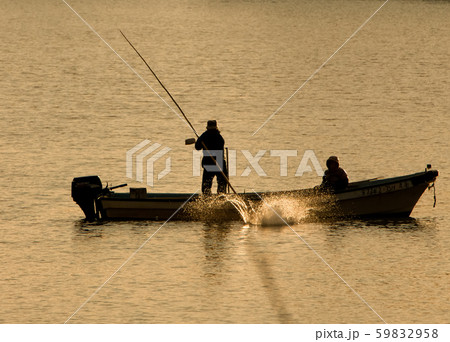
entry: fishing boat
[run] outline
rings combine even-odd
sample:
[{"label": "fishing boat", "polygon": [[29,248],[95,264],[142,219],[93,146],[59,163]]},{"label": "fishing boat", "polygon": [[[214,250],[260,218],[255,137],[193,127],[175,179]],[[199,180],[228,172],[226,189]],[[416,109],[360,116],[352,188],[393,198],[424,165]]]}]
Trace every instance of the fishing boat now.
[{"label": "fishing boat", "polygon": [[[212,217],[219,220],[248,220],[249,215],[256,214],[263,208],[271,207],[278,216],[276,209],[270,204],[273,199],[280,199],[293,203],[299,203],[298,209],[317,217],[382,217],[389,216],[408,217],[423,193],[429,187],[433,187],[439,172],[431,169],[431,164],[424,171],[404,176],[381,179],[371,179],[350,183],[344,190],[332,191],[318,187],[307,189],[268,192],[236,193],[227,176],[221,171],[233,194],[209,195],[186,193],[147,193],[146,188],[130,188],[128,193],[114,192],[115,189],[126,185],[103,188],[101,180],[98,176],[78,177],[72,180],[72,198],[82,209],[87,221],[111,219],[133,220],[137,219],[160,220],[199,220]],[[145,64],[175,105],[198,139],[199,135],[182,109],[145,60],[126,36],[120,31],[125,39]],[[185,144],[192,144],[196,139],[186,139]],[[208,147],[203,143],[203,150],[209,153]]]},{"label": "fishing boat", "polygon": [[[233,194],[215,195],[204,196],[200,194],[184,193],[147,193],[146,188],[130,188],[128,193],[114,192],[115,189],[126,185],[103,188],[101,180],[98,176],[78,177],[72,180],[72,198],[82,209],[88,221],[103,219],[196,220],[213,217],[220,220],[242,220],[247,221],[249,214],[257,214],[260,209],[270,207],[272,199],[282,199],[292,203],[300,203],[298,208],[317,217],[382,217],[389,216],[408,217],[425,190],[433,186],[439,172],[431,169],[431,164],[424,171],[399,177],[370,179],[351,183],[344,189],[339,191],[332,191],[318,187],[307,189],[269,192],[237,193],[231,185],[227,175],[221,171]],[[121,30],[120,33],[138,55],[173,102],[198,139],[199,135],[180,106],[143,57]],[[195,138],[184,141],[187,145],[195,142]],[[210,153],[208,148],[203,142],[203,151]]]},{"label": "fishing boat", "polygon": [[431,169],[431,165],[427,165],[425,171],[397,177],[387,178],[377,178],[349,183],[345,189],[336,192],[328,191],[318,187],[308,189],[230,194],[205,196],[200,194],[184,193],[147,193],[146,188],[130,188],[128,192],[114,192],[116,188],[127,186],[123,184],[115,187],[102,187],[102,182],[98,176],[79,177],[73,179],[72,186],[72,198],[82,209],[88,221],[113,219],[130,220],[140,219],[153,220],[200,220],[206,217],[213,217],[219,220],[245,220],[245,211],[256,211],[264,205],[270,206],[269,200],[275,198],[301,202],[308,209],[310,214],[319,217],[409,217],[416,204],[426,189],[434,187],[434,183],[438,175],[438,171]]}]

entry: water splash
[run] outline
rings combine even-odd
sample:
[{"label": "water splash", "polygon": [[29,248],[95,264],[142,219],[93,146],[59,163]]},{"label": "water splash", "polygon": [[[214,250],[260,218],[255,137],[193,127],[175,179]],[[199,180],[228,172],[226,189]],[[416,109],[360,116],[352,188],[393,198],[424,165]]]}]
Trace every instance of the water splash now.
[{"label": "water splash", "polygon": [[275,226],[296,224],[299,223],[307,218],[311,208],[305,199],[288,196],[284,196],[273,196],[265,198],[261,203],[252,218],[251,224],[266,226]]},{"label": "water splash", "polygon": [[250,203],[247,204],[243,199],[238,196],[232,195],[224,195],[225,200],[233,205],[236,210],[237,210],[245,224],[250,223],[251,221],[252,212],[254,212],[254,209],[252,208]]},{"label": "water splash", "polygon": [[241,197],[233,194],[220,194],[222,195],[202,196],[195,201],[188,204],[186,209],[191,219],[205,221],[221,221],[242,220],[245,224],[265,226],[275,226],[296,224],[306,220],[311,217],[311,213],[318,207],[317,196],[312,198],[290,195],[274,195],[264,197],[263,201],[258,201],[254,202],[245,200]]},{"label": "water splash", "polygon": [[191,219],[205,221],[218,221],[243,220],[245,224],[250,222],[250,214],[252,210],[244,200],[238,196],[231,194],[219,194],[221,195],[202,196],[187,205],[185,209]]}]

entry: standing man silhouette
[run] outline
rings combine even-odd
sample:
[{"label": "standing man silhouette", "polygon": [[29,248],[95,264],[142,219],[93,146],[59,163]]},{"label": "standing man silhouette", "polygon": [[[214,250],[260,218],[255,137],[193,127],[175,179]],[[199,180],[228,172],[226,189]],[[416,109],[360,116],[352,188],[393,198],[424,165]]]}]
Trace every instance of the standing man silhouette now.
[{"label": "standing man silhouette", "polygon": [[198,138],[195,144],[196,150],[203,150],[202,167],[203,167],[202,188],[202,194],[211,194],[212,183],[215,176],[217,178],[217,193],[226,193],[227,180],[224,176],[228,177],[226,164],[224,156],[224,146],[225,142],[218,129],[216,120],[209,120],[207,123],[206,131]]}]

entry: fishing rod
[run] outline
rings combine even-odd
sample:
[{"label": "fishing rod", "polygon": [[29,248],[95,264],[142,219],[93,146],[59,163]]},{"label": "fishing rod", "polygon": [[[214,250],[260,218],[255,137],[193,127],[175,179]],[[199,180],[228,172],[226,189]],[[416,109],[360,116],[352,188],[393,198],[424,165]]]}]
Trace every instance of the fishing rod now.
[{"label": "fishing rod", "polygon": [[143,57],[128,39],[121,30],[119,30],[122,35],[125,39],[138,55],[142,60],[151,72],[162,87],[166,92],[177,107],[185,119],[186,121],[194,132],[198,139],[199,136],[195,129],[187,117],[184,112],[170,93],[167,89],[163,84],[155,73]]},{"label": "fishing rod", "polygon": [[[119,30],[122,35],[125,39],[138,55],[148,68],[154,76],[161,86],[166,92],[179,110],[193,131],[197,138],[200,138],[197,132],[187,117],[184,112],[173,97],[168,90],[163,84],[155,73],[143,57],[133,45],[130,41],[121,30]],[[206,150],[210,157],[214,160],[222,175],[226,181],[229,187],[231,188],[235,195],[237,195],[237,193],[231,184],[228,177],[219,165],[216,159],[213,157],[203,141],[202,140],[202,145],[204,150]]]}]

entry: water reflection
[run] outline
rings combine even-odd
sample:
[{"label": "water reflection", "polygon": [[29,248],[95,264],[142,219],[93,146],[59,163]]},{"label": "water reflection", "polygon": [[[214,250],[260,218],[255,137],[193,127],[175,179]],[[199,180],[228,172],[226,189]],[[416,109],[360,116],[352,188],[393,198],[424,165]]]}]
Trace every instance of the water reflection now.
[{"label": "water reflection", "polygon": [[102,237],[105,232],[107,228],[110,229],[114,228],[114,232],[117,229],[125,229],[139,235],[144,233],[148,233],[150,228],[159,228],[162,223],[157,221],[135,220],[128,220],[106,221],[96,221],[88,222],[83,219],[74,222],[73,229],[75,236]]},{"label": "water reflection", "polygon": [[74,233],[75,237],[90,237],[88,238],[97,237],[103,237],[103,228],[104,222],[100,221],[88,222],[83,219],[84,220],[79,220],[74,222]]},{"label": "water reflection", "polygon": [[[247,249],[247,253],[257,270],[258,277],[259,277],[271,306],[275,312],[279,323],[294,323],[291,313],[287,309],[287,305],[284,298],[283,293],[280,288],[277,278],[274,274],[274,264],[271,260],[275,257],[269,254],[270,252],[266,249],[261,247],[259,243],[254,238],[258,236],[247,236],[247,241],[246,245]],[[272,227],[265,227],[262,229],[269,230],[274,229],[280,231],[286,228],[285,227],[276,226]]]},{"label": "water reflection", "polygon": [[323,222],[321,223],[331,231],[353,229],[378,228],[376,229],[391,230],[397,232],[406,232],[428,230],[436,228],[435,218],[425,219],[418,219],[410,217],[408,218],[389,218],[367,219],[364,220],[360,219]]},{"label": "water reflection", "polygon": [[225,223],[218,224],[216,223],[205,223],[203,227],[203,244],[205,253],[204,274],[205,278],[213,278],[217,280],[217,278],[221,273],[223,268],[225,255],[228,248],[228,243],[227,238],[231,230],[230,225]]}]

